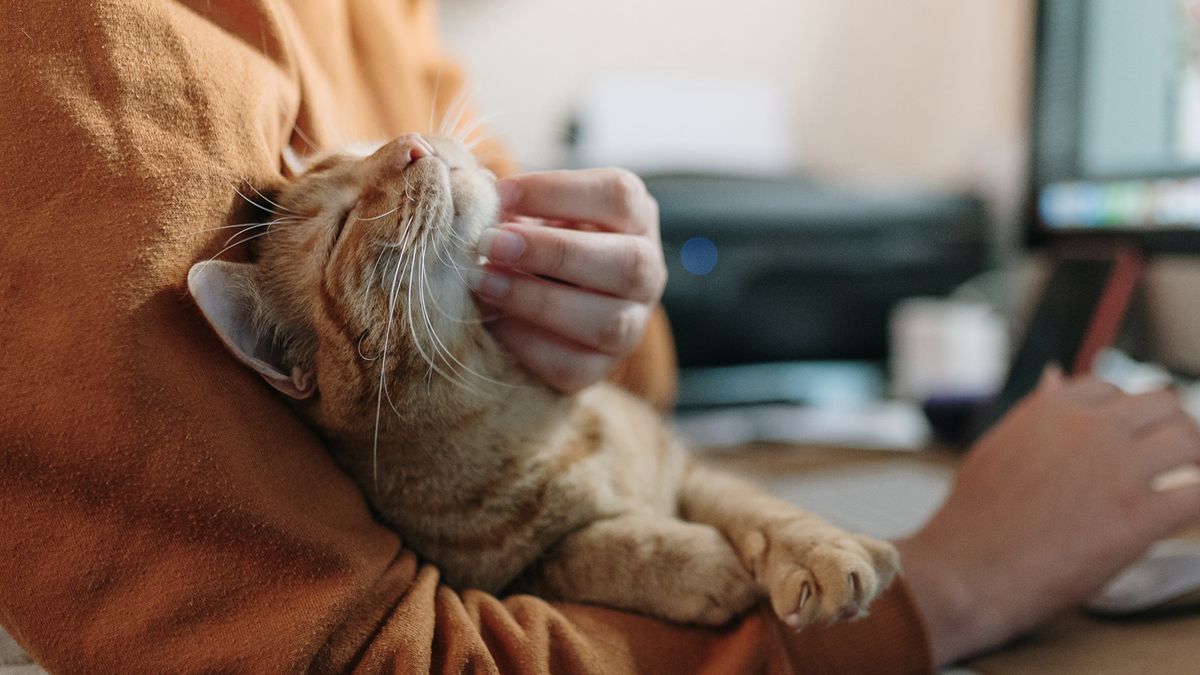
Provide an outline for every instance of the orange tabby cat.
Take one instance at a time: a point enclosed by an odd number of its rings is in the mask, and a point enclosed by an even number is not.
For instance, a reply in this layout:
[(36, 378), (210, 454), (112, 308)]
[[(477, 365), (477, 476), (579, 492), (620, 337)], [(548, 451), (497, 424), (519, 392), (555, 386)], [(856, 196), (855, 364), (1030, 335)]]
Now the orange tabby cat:
[(320, 432), (341, 464), (356, 479), (380, 517), (401, 534), (406, 544), (439, 567), (447, 584), (490, 591), (523, 590), (554, 598), (602, 604), (685, 622), (720, 625), (766, 595), (778, 616), (792, 626), (856, 617), (892, 579), (899, 563), (894, 549), (885, 543), (845, 532), (744, 482), (698, 466), (648, 405), (604, 383), (570, 396), (559, 394), (527, 373), (489, 336), (463, 278), (478, 262), (473, 242), (499, 216), (494, 180), (456, 140), (408, 134), (364, 157), (335, 153), (309, 167), (274, 197), (279, 219), (255, 232), (255, 263), (204, 262), (189, 271), (188, 287), (200, 308), (234, 355), (295, 401), (298, 409)]

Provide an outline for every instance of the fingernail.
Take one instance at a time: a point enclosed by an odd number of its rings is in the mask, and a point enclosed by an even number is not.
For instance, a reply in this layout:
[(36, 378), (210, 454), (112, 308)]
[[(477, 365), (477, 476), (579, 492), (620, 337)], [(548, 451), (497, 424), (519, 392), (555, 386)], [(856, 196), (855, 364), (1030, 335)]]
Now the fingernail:
[(497, 228), (488, 228), (481, 236), (478, 243), (478, 250), (479, 254), (495, 262), (508, 263), (516, 262), (526, 250), (526, 244), (524, 238), (520, 235), (510, 231)]
[(478, 268), (467, 269), (465, 275), (468, 287), (481, 295), (496, 298), (504, 297), (508, 292), (511, 286), (511, 281), (504, 275)]
[(511, 179), (503, 179), (496, 184), (496, 188), (501, 202), (502, 209), (507, 209), (512, 207), (516, 202), (519, 196), (519, 187), (515, 181)]

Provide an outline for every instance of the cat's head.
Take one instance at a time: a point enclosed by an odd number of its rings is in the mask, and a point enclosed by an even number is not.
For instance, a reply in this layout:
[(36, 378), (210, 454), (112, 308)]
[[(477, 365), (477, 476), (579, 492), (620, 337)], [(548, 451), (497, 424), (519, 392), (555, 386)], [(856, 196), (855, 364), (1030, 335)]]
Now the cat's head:
[(474, 244), (482, 230), (496, 221), (499, 206), (494, 177), (459, 143), (451, 139), (407, 134), (368, 154), (337, 153), (318, 159), (269, 198), (273, 219), (246, 234), (253, 237), (252, 263), (200, 262), (189, 271), (188, 286), (199, 307), (231, 352), (278, 390), (298, 400), (320, 393), (324, 406), (349, 411), (374, 403), (383, 383), (425, 380), (426, 376), (462, 377), (460, 366), (485, 338), (464, 280), (466, 270), (477, 263)]

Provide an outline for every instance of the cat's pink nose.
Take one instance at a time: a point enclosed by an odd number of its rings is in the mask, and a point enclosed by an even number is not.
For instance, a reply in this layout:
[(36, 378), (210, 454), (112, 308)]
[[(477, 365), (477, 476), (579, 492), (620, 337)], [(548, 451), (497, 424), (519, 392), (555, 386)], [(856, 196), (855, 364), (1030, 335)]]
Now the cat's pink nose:
[(402, 135), (389, 144), (389, 149), (394, 165), (402, 169), (421, 158), (430, 156), (434, 154), (432, 147), (419, 134), (412, 133)]

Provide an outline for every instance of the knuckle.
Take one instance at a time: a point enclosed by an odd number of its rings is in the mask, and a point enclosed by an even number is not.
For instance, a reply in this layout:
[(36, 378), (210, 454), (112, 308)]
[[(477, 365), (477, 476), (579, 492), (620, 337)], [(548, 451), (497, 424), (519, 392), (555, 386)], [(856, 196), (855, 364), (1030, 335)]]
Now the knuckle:
[(610, 170), (611, 174), (608, 182), (610, 191), (609, 198), (611, 203), (617, 211), (619, 216), (630, 218), (637, 214), (639, 203), (648, 195), (645, 186), (641, 179), (634, 173), (626, 169), (616, 168)]
[(564, 359), (557, 359), (546, 366), (545, 378), (557, 389), (569, 393), (573, 391), (577, 378), (576, 370), (570, 362)]
[(1174, 429), (1175, 442), (1180, 448), (1184, 449), (1193, 455), (1200, 451), (1200, 434), (1193, 425), (1183, 425), (1181, 424)]
[(1161, 429), (1180, 437), (1185, 437), (1195, 433), (1195, 424), (1193, 419), (1185, 412), (1181, 410), (1175, 410), (1152, 425), (1152, 428)]
[(556, 359), (546, 365), (545, 378), (552, 386), (560, 391), (568, 394), (577, 392), (603, 376), (602, 372), (594, 372), (594, 366), (585, 359), (572, 359), (564, 357)]
[(517, 314), (535, 322), (539, 322), (546, 316), (554, 311), (554, 301), (550, 294), (536, 282), (514, 277), (513, 282), (510, 305)]
[(1177, 424), (1173, 426), (1172, 432), (1175, 437), (1179, 447), (1187, 449), (1193, 455), (1200, 454), (1200, 430), (1189, 416), (1183, 415)]
[(655, 264), (655, 259), (646, 246), (637, 241), (633, 241), (627, 246), (620, 262), (621, 278), (621, 284), (628, 297), (646, 301), (655, 299), (661, 290), (661, 272)]
[(605, 353), (614, 355), (626, 353), (635, 347), (641, 333), (641, 313), (635, 305), (621, 308), (601, 324), (596, 347)]
[(570, 252), (570, 243), (562, 232), (557, 232), (552, 236), (546, 237), (543, 247), (541, 267), (548, 273), (559, 272), (567, 268)]

